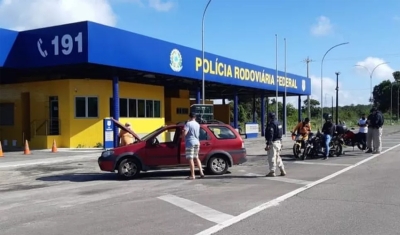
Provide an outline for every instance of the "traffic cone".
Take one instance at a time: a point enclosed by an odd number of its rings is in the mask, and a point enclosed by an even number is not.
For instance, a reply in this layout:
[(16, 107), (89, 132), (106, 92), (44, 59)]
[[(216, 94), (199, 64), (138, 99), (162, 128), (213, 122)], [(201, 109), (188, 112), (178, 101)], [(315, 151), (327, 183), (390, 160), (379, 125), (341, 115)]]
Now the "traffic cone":
[(26, 140), (25, 142), (24, 155), (28, 155), (31, 154), (29, 147), (28, 141)]
[(0, 157), (4, 157), (3, 151), (2, 148), (2, 144), (0, 140)]
[(52, 147), (51, 151), (52, 153), (56, 153), (57, 151), (57, 147), (55, 139), (54, 138)]

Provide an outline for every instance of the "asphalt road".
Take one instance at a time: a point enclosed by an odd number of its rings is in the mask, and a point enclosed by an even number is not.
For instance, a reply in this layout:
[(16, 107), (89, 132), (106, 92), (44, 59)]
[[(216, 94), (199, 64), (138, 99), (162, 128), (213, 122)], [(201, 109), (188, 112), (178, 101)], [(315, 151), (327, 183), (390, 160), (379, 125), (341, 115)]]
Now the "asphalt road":
[[(347, 168), (373, 155), (349, 148), (345, 156), (324, 161), (320, 159), (303, 161), (294, 161), (291, 157), (291, 142), (286, 142), (283, 154), (288, 175), (284, 177), (268, 178), (263, 177), (267, 172), (265, 153), (259, 143), (248, 144), (249, 160), (245, 165), (230, 168), (231, 174), (221, 176), (208, 176), (204, 179), (189, 181), (184, 179), (188, 174), (188, 170), (144, 173), (142, 178), (130, 181), (117, 181), (115, 174), (99, 172), (95, 158), (55, 163), (44, 165), (22, 165), (0, 168), (0, 226), (2, 235), (41, 235), (144, 234), (157, 235), (166, 234), (244, 234), (248, 235), (267, 234), (399, 234), (400, 223), (396, 222), (400, 216), (400, 187), (397, 181), (400, 177), (398, 156), (400, 151), (396, 148), (349, 170), (329, 180), (320, 180), (330, 175)], [(400, 143), (400, 134), (388, 135), (383, 136), (384, 151)], [(294, 190), (312, 187), (289, 198)]]

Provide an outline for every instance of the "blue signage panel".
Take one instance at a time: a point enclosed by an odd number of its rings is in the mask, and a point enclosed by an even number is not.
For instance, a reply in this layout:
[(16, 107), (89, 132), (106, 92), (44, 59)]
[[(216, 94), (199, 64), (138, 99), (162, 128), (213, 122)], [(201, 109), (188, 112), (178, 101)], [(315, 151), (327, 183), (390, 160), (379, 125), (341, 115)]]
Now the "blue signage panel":
[(87, 30), (87, 22), (80, 23), (77, 23), (32, 30), (20, 32), (10, 53), (9, 58), (6, 62), (6, 67), (19, 68), (32, 68), (50, 66), (67, 65), (87, 62), (88, 39)]
[(111, 119), (107, 119), (107, 118), (103, 120), (103, 145), (104, 149), (109, 149), (114, 148), (114, 123)]
[(90, 22), (88, 24), (89, 43), (88, 59), (90, 63), (100, 64), (125, 68), (196, 79), (200, 80), (202, 77), (202, 71), (203, 65), (206, 76), (206, 80), (221, 83), (270, 90), (276, 90), (277, 82), (279, 91), (284, 91), (286, 86), (288, 93), (293, 93), (301, 95), (311, 95), (311, 82), (308, 78), (288, 73), (285, 79), (284, 72), (278, 70), (278, 78), (276, 78), (275, 70), (234, 60), (206, 52), (203, 64), (201, 51), (157, 39)]
[(16, 39), (17, 39), (18, 33), (19, 32), (4, 29), (0, 29), (0, 67), (3, 67), (13, 46)]

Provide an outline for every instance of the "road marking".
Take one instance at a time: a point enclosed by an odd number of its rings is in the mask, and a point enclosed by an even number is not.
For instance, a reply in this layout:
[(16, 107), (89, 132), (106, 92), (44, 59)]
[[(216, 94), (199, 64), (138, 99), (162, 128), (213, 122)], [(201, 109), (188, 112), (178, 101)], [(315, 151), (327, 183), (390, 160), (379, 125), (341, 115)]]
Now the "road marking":
[(263, 177), (265, 179), (274, 181), (278, 181), (282, 182), (295, 184), (306, 185), (313, 182), (310, 181), (307, 181), (303, 180), (293, 179), (285, 177), (265, 177), (265, 175), (253, 173), (248, 173), (244, 175), (248, 177)]
[(218, 224), (203, 231), (196, 234), (197, 235), (210, 235), (239, 222), (258, 213), (271, 207), (278, 206), (282, 202), (304, 191), (322, 183), (329, 180), (350, 170), (358, 166), (376, 158), (381, 155), (394, 149), (400, 146), (400, 144), (392, 147), (378, 154), (373, 155), (361, 161), (336, 172), (321, 179), (313, 182), (290, 192), (277, 198), (262, 204), (258, 206), (228, 220)]
[(334, 163), (325, 163), (305, 161), (294, 161), (289, 163), (291, 163), (298, 164), (313, 165), (317, 165), (334, 166), (351, 166), (351, 164)]
[(228, 221), (234, 218), (234, 216), (217, 211), (213, 209), (192, 201), (172, 195), (168, 194), (163, 196), (157, 197), (162, 200), (170, 203), (185, 210), (194, 214), (202, 218), (215, 223), (219, 224), (225, 221)]

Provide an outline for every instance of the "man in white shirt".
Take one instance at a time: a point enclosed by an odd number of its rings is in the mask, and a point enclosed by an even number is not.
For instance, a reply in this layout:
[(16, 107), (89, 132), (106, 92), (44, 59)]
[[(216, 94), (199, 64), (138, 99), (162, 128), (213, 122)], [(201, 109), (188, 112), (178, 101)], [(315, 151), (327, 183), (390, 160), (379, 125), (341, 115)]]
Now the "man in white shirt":
[(367, 115), (363, 114), (362, 115), (359, 121), (358, 120), (359, 132), (360, 139), (364, 145), (365, 144), (366, 144), (367, 139), (368, 127), (366, 116)]

